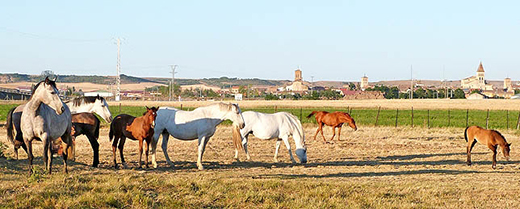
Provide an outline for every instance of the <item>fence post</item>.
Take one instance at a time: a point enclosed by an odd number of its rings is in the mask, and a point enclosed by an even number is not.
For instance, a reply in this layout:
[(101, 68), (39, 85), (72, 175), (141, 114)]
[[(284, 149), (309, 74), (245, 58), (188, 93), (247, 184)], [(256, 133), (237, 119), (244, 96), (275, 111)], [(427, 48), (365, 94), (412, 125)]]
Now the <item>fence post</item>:
[(275, 105), (274, 110), (275, 114), (277, 111), (277, 106)]
[(119, 115), (121, 112), (121, 103), (119, 103)]
[(448, 127), (449, 127), (451, 123), (450, 119), (451, 121), (450, 114), (450, 110), (448, 110)]
[(506, 128), (509, 129), (509, 110), (506, 110), (506, 121), (507, 123)]
[(378, 119), (380, 114), (381, 106), (379, 106), (376, 118), (375, 126), (377, 126), (378, 123)]
[(430, 127), (430, 111), (428, 108), (427, 114), (428, 112), (427, 117), (428, 115), (428, 121), (427, 119), (428, 123), (427, 121), (428, 127), (429, 129)]
[(411, 126), (414, 127), (414, 114), (413, 107), (412, 105), (411, 112)]
[(520, 111), (519, 114), (516, 128), (518, 130), (520, 127)]
[(180, 110), (183, 110), (183, 104), (180, 105)]
[(467, 109), (466, 118), (466, 127), (468, 127), (469, 119), (469, 109)]
[(486, 125), (486, 129), (489, 129), (489, 109), (487, 109)]
[(349, 108), (349, 115), (353, 115), (351, 113), (353, 108)]
[[(398, 118), (399, 110), (397, 107), (396, 111), (396, 115), (395, 126), (396, 128), (398, 124)], [(519, 122), (520, 120), (520, 113), (519, 115)]]

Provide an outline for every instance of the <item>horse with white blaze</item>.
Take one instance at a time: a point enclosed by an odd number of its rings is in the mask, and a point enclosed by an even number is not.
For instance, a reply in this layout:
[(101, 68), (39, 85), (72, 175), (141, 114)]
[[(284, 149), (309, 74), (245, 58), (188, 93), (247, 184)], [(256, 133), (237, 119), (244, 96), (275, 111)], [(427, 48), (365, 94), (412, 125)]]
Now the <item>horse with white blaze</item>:
[[(248, 160), (251, 159), (247, 148), (248, 138), (249, 134), (253, 134), (255, 137), (266, 140), (271, 139), (277, 139), (274, 157), (274, 161), (278, 162), (277, 157), (281, 141), (283, 141), (287, 148), (292, 162), (296, 163), (292, 153), (289, 138), (291, 135), (296, 145), (296, 150), (295, 152), (301, 163), (307, 163), (307, 150), (305, 144), (305, 138), (303, 129), (300, 120), (295, 116), (286, 112), (280, 112), (272, 114), (261, 113), (252, 111), (247, 111), (242, 114), (244, 119), (245, 125), (240, 131), (242, 138), (242, 144)], [(235, 149), (235, 159), (238, 159), (238, 149)]]
[(234, 144), (237, 149), (242, 147), (239, 130), (244, 127), (244, 121), (241, 110), (237, 104), (225, 103), (217, 103), (203, 107), (199, 107), (192, 111), (185, 111), (170, 107), (160, 107), (157, 113), (151, 150), (153, 168), (157, 168), (156, 155), (156, 151), (157, 143), (159, 139), (159, 135), (163, 135), (162, 148), (167, 164), (174, 166), (169, 157), (167, 151), (167, 147), (169, 135), (181, 140), (193, 140), (198, 139), (198, 154), (197, 165), (198, 169), (203, 170), (202, 159), (206, 145), (215, 132), (217, 125), (226, 120), (231, 120), (234, 126), (233, 139)]

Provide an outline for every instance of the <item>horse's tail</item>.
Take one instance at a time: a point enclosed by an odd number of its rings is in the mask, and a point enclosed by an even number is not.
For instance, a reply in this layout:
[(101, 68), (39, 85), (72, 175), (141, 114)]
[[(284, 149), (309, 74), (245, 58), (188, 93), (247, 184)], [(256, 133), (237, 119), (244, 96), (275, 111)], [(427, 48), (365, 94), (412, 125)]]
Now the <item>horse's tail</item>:
[(236, 149), (243, 149), (242, 141), (242, 137), (240, 131), (240, 127), (238, 126), (233, 126), (233, 133), (232, 139), (233, 137), (233, 143)]
[(113, 120), (110, 126), (109, 137), (109, 141), (113, 141), (112, 140), (114, 136), (114, 132), (113, 134), (114, 130), (112, 129), (114, 129), (113, 125), (114, 127), (114, 122)]
[(314, 111), (308, 115), (307, 118), (309, 118), (313, 116), (314, 114), (318, 113), (318, 111)]
[(11, 108), (7, 114), (7, 118), (6, 125), (8, 140), (14, 144), (13, 124), (12, 117), (12, 116), (16, 107)]
[(467, 132), (469, 128), (469, 126), (465, 129), (464, 134), (464, 136), (467, 143), (468, 141), (468, 139)]
[(94, 135), (94, 136), (97, 140), (99, 137), (100, 121), (97, 117), (95, 117), (96, 121), (96, 125)]

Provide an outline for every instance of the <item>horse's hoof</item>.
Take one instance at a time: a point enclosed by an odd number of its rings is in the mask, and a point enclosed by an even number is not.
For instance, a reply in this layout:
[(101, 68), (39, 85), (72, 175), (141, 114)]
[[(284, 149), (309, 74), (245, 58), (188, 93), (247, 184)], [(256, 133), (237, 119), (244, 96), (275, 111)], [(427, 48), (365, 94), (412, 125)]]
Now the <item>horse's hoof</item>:
[(493, 169), (496, 169), (496, 166), (492, 166)]
[(470, 162), (468, 162), (467, 165), (470, 166), (473, 164)]
[(154, 163), (153, 166), (153, 167), (155, 170), (158, 166), (158, 164)]

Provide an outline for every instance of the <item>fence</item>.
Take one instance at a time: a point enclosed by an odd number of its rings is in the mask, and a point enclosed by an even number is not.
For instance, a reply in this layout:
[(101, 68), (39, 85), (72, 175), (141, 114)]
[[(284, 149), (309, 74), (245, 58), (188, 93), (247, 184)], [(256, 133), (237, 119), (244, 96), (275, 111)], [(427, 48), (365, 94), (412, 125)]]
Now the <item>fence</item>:
[[(412, 127), (424, 127), (428, 128), (435, 127), (465, 127), (475, 125), (492, 129), (520, 129), (520, 111), (498, 110), (471, 110), (467, 109), (461, 110), (460, 109), (454, 110), (428, 110), (408, 108), (394, 109), (385, 109), (380, 107), (371, 109), (365, 108), (353, 108), (349, 107), (341, 108), (314, 108), (284, 107), (272, 106), (270, 107), (246, 108), (242, 108), (242, 111), (254, 111), (266, 113), (284, 112), (288, 112), (298, 117), (302, 123), (316, 123), (314, 117), (306, 118), (312, 111), (319, 110), (332, 112), (337, 111), (348, 112), (355, 120), (357, 125), (382, 126), (386, 126), (401, 127), (405, 126)], [(144, 112), (144, 107), (116, 106), (111, 108), (113, 113), (125, 113), (138, 116)], [(181, 105), (176, 108), (184, 110), (193, 110), (193, 107), (184, 107)]]

